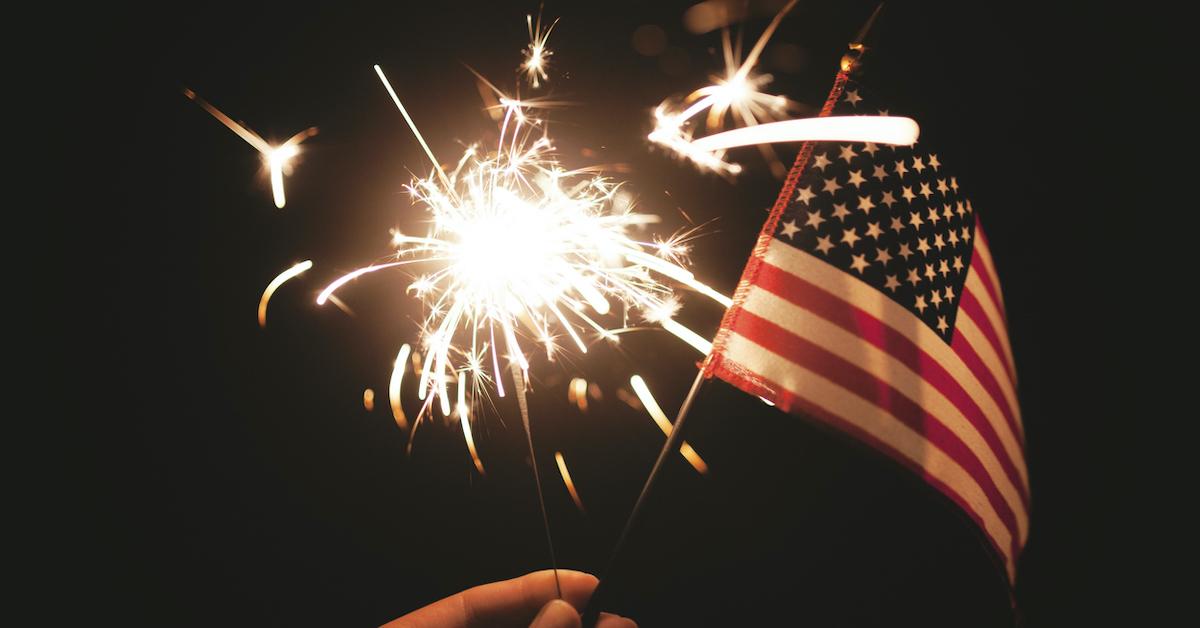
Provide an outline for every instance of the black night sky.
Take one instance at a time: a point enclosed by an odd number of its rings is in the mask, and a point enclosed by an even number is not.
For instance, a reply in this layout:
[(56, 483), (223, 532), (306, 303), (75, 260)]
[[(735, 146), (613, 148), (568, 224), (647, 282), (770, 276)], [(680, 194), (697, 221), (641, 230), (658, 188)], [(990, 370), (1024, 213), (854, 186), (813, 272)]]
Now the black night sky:
[[(462, 144), (495, 135), (466, 64), (504, 88), (514, 87), (531, 2), (384, 2), (376, 6), (226, 5), (109, 9), (100, 17), (73, 16), (83, 73), (76, 105), (92, 114), (83, 184), (95, 201), (60, 215), (87, 267), (71, 273), (69, 338), (79, 337), (67, 384), (81, 393), (85, 410), (57, 423), (56, 504), (37, 579), (56, 591), (45, 612), (55, 626), (74, 613), (102, 625), (195, 626), (227, 625), (374, 626), (467, 587), (547, 567), (548, 560), (518, 414), (511, 396), (485, 411), (475, 435), (488, 475), (474, 471), (458, 425), (428, 424), (417, 433), (411, 457), (386, 405), (387, 380), (397, 347), (415, 339), (420, 312), (401, 275), (378, 275), (340, 293), (356, 316), (313, 304), (313, 295), (332, 278), (386, 254), (389, 228), (419, 231), (424, 217), (401, 187), (429, 165), (371, 69), (381, 63), (436, 152), (455, 156)], [(1084, 135), (1096, 96), (1084, 86), (1110, 52), (1066, 53), (1088, 28), (1029, 3), (984, 6), (894, 1), (874, 30), (867, 75), (906, 102), (928, 140), (968, 183), (993, 249), (1004, 290), (1020, 382), (1033, 501), (1031, 535), (1020, 565), (1013, 612), (1006, 584), (974, 525), (937, 492), (862, 443), (770, 408), (720, 381), (705, 386), (687, 436), (714, 471), (702, 478), (678, 458), (671, 462), (613, 590), (613, 609), (646, 625), (948, 626), (1072, 625), (1116, 614), (1112, 572), (1122, 554), (1115, 511), (1124, 492), (1109, 439), (1121, 400), (1105, 393), (1118, 347), (1094, 345), (1107, 321), (1089, 283), (1105, 262), (1079, 252), (1100, 248), (1102, 221), (1117, 201), (1100, 196)], [(704, 223), (693, 257), (697, 275), (730, 293), (779, 185), (753, 149), (736, 154), (749, 171), (734, 182), (699, 172), (646, 145), (650, 109), (666, 96), (689, 92), (720, 68), (719, 33), (691, 34), (680, 19), (690, 2), (559, 2), (545, 4), (556, 25), (548, 94), (575, 103), (549, 115), (564, 163), (618, 165), (643, 210), (664, 216), (664, 231)], [(534, 435), (561, 566), (598, 572), (664, 439), (649, 418), (617, 399), (616, 390), (640, 372), (670, 414), (679, 405), (694, 374), (695, 352), (663, 333), (646, 333), (541, 367), (531, 397)], [(770, 90), (818, 108), (845, 47), (875, 3), (803, 0), (777, 32), (761, 66), (776, 77)], [(288, 205), (276, 210), (257, 153), (180, 93), (190, 88), (271, 140), (318, 125), (287, 183)], [(265, 330), (254, 319), (260, 291), (277, 272), (304, 258), (316, 267), (275, 294)], [(566, 400), (566, 382), (575, 375), (599, 383), (605, 395), (582, 413)], [(717, 328), (721, 310), (694, 298), (680, 319), (705, 334)], [(657, 25), (667, 36), (663, 54), (643, 56), (630, 43), (642, 25)], [(553, 452), (563, 451), (588, 512), (579, 513), (559, 480)], [(757, 37), (775, 4), (751, 0), (746, 39)], [(361, 404), (367, 386), (378, 394), (373, 413)], [(1119, 78), (1133, 71), (1113, 63), (1104, 70)]]

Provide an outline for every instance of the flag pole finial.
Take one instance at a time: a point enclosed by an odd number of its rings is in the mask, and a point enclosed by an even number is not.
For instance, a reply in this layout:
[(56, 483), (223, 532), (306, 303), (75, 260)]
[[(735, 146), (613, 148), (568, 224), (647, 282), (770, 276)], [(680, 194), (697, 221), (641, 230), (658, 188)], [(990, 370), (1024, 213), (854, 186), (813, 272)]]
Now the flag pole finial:
[(884, 7), (885, 2), (880, 2), (854, 38), (848, 46), (848, 50), (842, 57), (840, 61), (840, 69), (844, 72), (852, 72), (858, 69), (861, 58), (868, 48), (865, 44), (866, 38), (876, 20)]

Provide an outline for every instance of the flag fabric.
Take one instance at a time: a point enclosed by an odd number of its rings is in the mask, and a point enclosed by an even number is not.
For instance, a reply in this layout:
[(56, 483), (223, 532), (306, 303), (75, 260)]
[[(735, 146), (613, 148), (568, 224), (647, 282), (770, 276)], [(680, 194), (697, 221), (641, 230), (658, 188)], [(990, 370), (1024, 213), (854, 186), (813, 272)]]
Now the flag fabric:
[[(804, 144), (762, 231), (705, 363), (705, 372), (770, 401), (784, 411), (823, 422), (860, 439), (914, 471), (960, 507), (982, 529), (1013, 583), (1016, 560), (1028, 534), (1029, 488), (1015, 372), (1000, 285), (988, 245), (970, 199), (936, 153), (920, 143), (911, 147), (822, 142)], [(887, 105), (844, 72), (839, 74), (821, 115), (887, 115)]]

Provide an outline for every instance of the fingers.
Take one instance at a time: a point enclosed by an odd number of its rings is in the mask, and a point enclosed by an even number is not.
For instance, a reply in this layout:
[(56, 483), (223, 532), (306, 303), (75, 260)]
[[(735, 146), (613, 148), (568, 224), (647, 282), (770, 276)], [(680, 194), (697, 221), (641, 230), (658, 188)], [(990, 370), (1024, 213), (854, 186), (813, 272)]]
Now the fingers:
[(575, 608), (565, 601), (556, 599), (545, 605), (532, 622), (529, 628), (581, 628), (581, 619)]
[[(501, 626), (527, 626), (547, 603), (558, 598), (553, 570), (545, 570), (508, 580), (475, 587), (436, 602), (386, 624), (384, 628), (421, 628), (430, 627), (467, 628)], [(558, 573), (561, 582), (563, 597), (573, 608), (581, 608), (589, 598), (598, 581), (594, 576), (582, 572), (560, 569)]]
[(597, 621), (595, 628), (637, 628), (637, 624), (633, 621), (624, 617), (607, 613), (601, 613)]

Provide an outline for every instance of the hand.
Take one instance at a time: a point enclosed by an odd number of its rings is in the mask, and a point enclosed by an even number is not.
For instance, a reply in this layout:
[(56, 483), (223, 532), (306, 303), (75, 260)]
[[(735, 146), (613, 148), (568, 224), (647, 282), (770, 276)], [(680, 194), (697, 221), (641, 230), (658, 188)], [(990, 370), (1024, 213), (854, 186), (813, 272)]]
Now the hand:
[[(433, 603), (385, 624), (382, 628), (480, 628), (484, 627), (577, 628), (582, 625), (577, 609), (585, 605), (598, 582), (596, 577), (582, 572), (559, 569), (563, 599), (557, 599), (553, 570), (538, 571), (518, 578), (477, 586)], [(629, 619), (602, 612), (595, 628), (636, 628), (636, 624)]]

